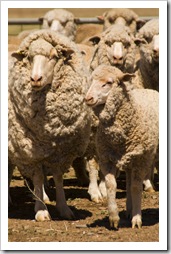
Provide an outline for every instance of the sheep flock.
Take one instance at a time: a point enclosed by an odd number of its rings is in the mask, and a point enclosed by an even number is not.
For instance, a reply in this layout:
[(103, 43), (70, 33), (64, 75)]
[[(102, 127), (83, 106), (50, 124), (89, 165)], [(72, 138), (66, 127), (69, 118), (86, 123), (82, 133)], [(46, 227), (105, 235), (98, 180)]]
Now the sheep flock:
[(9, 205), (13, 205), (10, 196), (10, 185), (14, 168), (17, 167), (23, 177), (31, 180), (36, 198), (35, 205), (35, 219), (39, 221), (52, 220), (44, 202), (48, 197), (45, 192), (46, 179), (49, 174), (53, 176), (56, 190), (56, 211), (59, 218), (71, 220), (76, 217), (67, 204), (63, 187), (63, 176), (72, 166), (80, 183), (87, 186), (91, 201), (97, 203), (107, 200), (110, 226), (118, 229), (120, 220), (116, 200), (117, 179), (120, 171), (124, 171), (126, 176), (126, 187), (127, 193), (126, 206), (127, 216), (132, 220), (132, 227), (142, 228), (141, 200), (142, 190), (154, 192), (153, 179), (155, 167), (159, 175), (159, 129), (158, 125), (159, 87), (159, 19), (155, 18), (141, 24), (138, 15), (130, 9), (122, 8), (115, 8), (103, 13), (98, 17), (102, 24), (85, 24), (79, 27), (72, 12), (61, 9), (54, 9), (44, 14), (42, 28), (36, 30), (24, 31), (19, 35), (14, 43), (9, 42), (8, 55), (9, 76), (8, 81), (8, 165), (9, 187)]

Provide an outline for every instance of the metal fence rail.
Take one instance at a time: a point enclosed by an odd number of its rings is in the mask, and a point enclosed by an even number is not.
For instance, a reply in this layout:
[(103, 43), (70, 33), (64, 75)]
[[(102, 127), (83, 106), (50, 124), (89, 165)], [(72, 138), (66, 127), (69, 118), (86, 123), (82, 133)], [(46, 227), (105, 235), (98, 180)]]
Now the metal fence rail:
[[(42, 25), (43, 21), (43, 18), (23, 18), (19, 19), (17, 18), (15, 19), (9, 19), (8, 21), (8, 25)], [(75, 23), (78, 24), (93, 23), (97, 24), (101, 24), (104, 22), (102, 21), (97, 18), (92, 17), (90, 18), (75, 18)], [(157, 18), (159, 17), (153, 16), (143, 16), (138, 19), (142, 20), (146, 20), (145, 21), (152, 19)]]

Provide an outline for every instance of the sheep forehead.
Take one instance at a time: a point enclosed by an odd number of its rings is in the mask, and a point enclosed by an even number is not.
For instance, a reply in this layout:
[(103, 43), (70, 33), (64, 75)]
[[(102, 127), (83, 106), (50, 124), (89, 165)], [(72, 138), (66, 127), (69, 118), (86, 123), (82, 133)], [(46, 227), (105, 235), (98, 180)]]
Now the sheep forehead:
[(53, 47), (50, 43), (45, 40), (41, 38), (37, 38), (39, 39), (35, 40), (30, 44), (29, 49), (29, 55), (31, 56), (38, 55), (36, 54), (42, 55), (49, 56), (50, 52), (50, 51)]
[(118, 76), (120, 76), (122, 73), (123, 72), (116, 67), (114, 66), (99, 65), (93, 72), (92, 74), (92, 78), (96, 80), (106, 80), (110, 77), (114, 78), (112, 79), (115, 80), (116, 80)]
[(126, 21), (131, 21), (135, 19), (135, 21), (138, 17), (138, 15), (136, 13), (129, 9), (123, 8), (115, 8), (117, 9), (112, 9), (105, 13), (104, 16), (108, 18), (108, 19), (113, 18), (115, 19), (119, 17), (123, 17)]
[(102, 34), (102, 38), (109, 41), (121, 41), (125, 42), (124, 41), (128, 42), (130, 41), (130, 37), (127, 32), (127, 28), (124, 27), (126, 26), (118, 25), (114, 25), (110, 27)]
[(152, 35), (159, 34), (159, 20), (157, 19), (153, 19), (149, 21), (140, 29), (138, 35), (139, 33), (140, 37), (152, 38), (150, 37), (154, 36)]
[(46, 19), (51, 20), (55, 19), (60, 21), (65, 22), (68, 20), (72, 20), (74, 19), (74, 15), (71, 13), (65, 10), (61, 9), (58, 9), (50, 11), (46, 14), (45, 14), (44, 18), (48, 18)]

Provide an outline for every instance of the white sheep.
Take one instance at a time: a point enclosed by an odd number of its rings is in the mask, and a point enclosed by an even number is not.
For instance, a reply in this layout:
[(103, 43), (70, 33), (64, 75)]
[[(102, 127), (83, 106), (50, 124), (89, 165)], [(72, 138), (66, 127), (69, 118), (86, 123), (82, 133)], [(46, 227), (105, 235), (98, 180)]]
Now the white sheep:
[(129, 89), (129, 83), (123, 81), (128, 81), (134, 74), (124, 73), (115, 67), (111, 66), (100, 65), (92, 74), (92, 83), (86, 95), (85, 99), (88, 105), (92, 107), (99, 118), (99, 122), (96, 139), (96, 145), (99, 158), (99, 162), (100, 168), (105, 178), (105, 182), (107, 191), (107, 199), (108, 203), (109, 219), (111, 227), (118, 228), (119, 220), (118, 210), (116, 202), (116, 190), (117, 186), (116, 179), (119, 170), (125, 170), (126, 174), (126, 180), (127, 198), (126, 205), (127, 215), (132, 217), (132, 229), (137, 225), (139, 229), (142, 225), (141, 210), (141, 198), (143, 187), (143, 181), (153, 168), (158, 144), (159, 133), (158, 126), (158, 92), (150, 89)]
[(136, 33), (137, 29), (138, 16), (133, 10), (125, 8), (114, 8), (107, 11), (103, 14), (104, 15), (97, 17), (104, 22), (103, 29), (104, 30), (105, 30), (109, 27), (114, 24), (120, 24), (129, 27), (132, 33)]
[(74, 217), (73, 213), (67, 205), (63, 188), (63, 173), (67, 171), (74, 159), (80, 157), (85, 153), (89, 140), (91, 120), (89, 109), (84, 101), (85, 94), (87, 90), (88, 82), (88, 76), (80, 53), (75, 43), (64, 36), (48, 29), (49, 30), (40, 30), (31, 34), (23, 40), (18, 51), (11, 55), (16, 58), (13, 68), (9, 68), (9, 128), (8, 133), (9, 176), (14, 166), (17, 166), (23, 176), (31, 179), (34, 185), (35, 193), (38, 198), (35, 203), (36, 220), (49, 220), (50, 216), (44, 205), (41, 201), (43, 198), (43, 191), (44, 175), (50, 172), (53, 176), (56, 188), (56, 200), (57, 216), (67, 219), (71, 219)]
[(76, 25), (73, 13), (64, 9), (55, 9), (48, 11), (43, 17), (43, 23), (42, 28), (45, 29), (50, 29), (54, 31), (58, 32), (66, 36), (72, 40), (76, 39), (75, 38), (76, 32)]
[(135, 42), (140, 45), (140, 59), (138, 64), (139, 68), (138, 75), (139, 73), (140, 78), (142, 81), (144, 88), (148, 88), (153, 89), (159, 91), (159, 19), (153, 19), (149, 21), (139, 30), (139, 31), (136, 36)]
[(124, 72), (132, 72), (134, 71), (135, 59), (136, 45), (135, 45), (133, 37), (128, 27), (122, 25), (116, 24), (111, 26), (101, 34), (99, 43), (98, 43), (96, 52), (92, 61), (91, 66), (91, 70), (94, 70), (98, 65), (102, 64), (115, 66), (122, 70)]

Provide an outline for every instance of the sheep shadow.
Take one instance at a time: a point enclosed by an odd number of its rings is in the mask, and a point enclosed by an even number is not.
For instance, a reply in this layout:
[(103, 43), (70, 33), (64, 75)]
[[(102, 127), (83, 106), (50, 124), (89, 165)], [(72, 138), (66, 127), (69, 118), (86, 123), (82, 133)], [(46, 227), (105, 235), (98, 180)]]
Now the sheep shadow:
[[(32, 194), (29, 189), (25, 186), (21, 186), (23, 187), (12, 187), (10, 190), (11, 197), (12, 201), (12, 205), (9, 206), (8, 211), (8, 218), (13, 219), (15, 219), (34, 220), (35, 213), (34, 210), (35, 201)], [(80, 198), (84, 198), (88, 195), (86, 190), (80, 190), (76, 188), (72, 190), (72, 197), (71, 194), (71, 189), (67, 189), (65, 190), (66, 200), (70, 199), (71, 200), (79, 197)], [(78, 209), (74, 206), (68, 205), (73, 212), (77, 220), (82, 219), (93, 216), (91, 215), (93, 214), (89, 211), (84, 209)], [(46, 204), (48, 210), (53, 220), (61, 220), (61, 218), (57, 216), (57, 212), (55, 206), (55, 204)], [(55, 189), (50, 189), (47, 193), (51, 201), (55, 201), (56, 197), (55, 196)]]
[[(154, 208), (150, 209), (143, 209), (142, 212), (142, 227), (145, 226), (152, 226), (158, 223), (159, 223), (159, 209), (157, 208)], [(104, 227), (109, 230), (117, 230), (110, 227), (109, 221), (109, 217), (107, 216), (102, 219), (99, 219), (90, 224), (89, 224), (86, 226), (90, 228), (99, 227)], [(119, 228), (131, 228), (131, 220), (127, 218), (125, 209), (124, 211), (119, 212), (120, 221), (119, 224)]]

